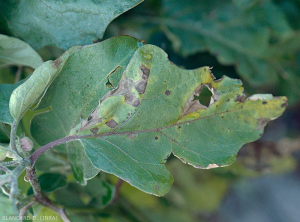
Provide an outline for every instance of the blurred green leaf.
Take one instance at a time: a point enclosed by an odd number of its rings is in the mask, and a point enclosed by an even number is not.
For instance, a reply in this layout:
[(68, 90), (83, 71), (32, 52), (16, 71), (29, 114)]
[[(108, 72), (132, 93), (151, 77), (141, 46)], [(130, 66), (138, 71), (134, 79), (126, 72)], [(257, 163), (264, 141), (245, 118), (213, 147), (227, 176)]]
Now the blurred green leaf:
[(34, 222), (35, 221), (40, 221), (51, 220), (59, 222), (63, 222), (63, 221), (59, 215), (57, 213), (46, 207), (42, 207), (38, 214), (36, 215), (35, 216)]
[[(45, 173), (38, 177), (39, 182), (43, 192), (47, 193), (55, 190), (58, 188), (59, 188), (67, 186), (66, 177), (66, 176), (60, 174), (52, 173)], [(32, 195), (33, 193), (32, 186), (28, 191), (27, 195)]]
[(16, 84), (0, 84), (0, 108), (1, 106), (0, 113), (0, 121), (4, 123), (6, 123), (12, 125), (12, 124), (14, 120), (10, 113), (9, 106), (9, 101), (12, 93), (17, 87), (21, 85), (24, 81), (22, 81)]
[(84, 0), (86, 1), (71, 1), (67, 2), (63, 1), (46, 0), (42, 1), (34, 0), (30, 1), (22, 0), (10, 0), (6, 1), (1, 1), (0, 6), (2, 19), (14, 35), (24, 40), (31, 45), (35, 50), (47, 45), (55, 45), (65, 50), (75, 45), (83, 45), (90, 44), (98, 39), (102, 37), (107, 25), (116, 17), (140, 3), (143, 0), (118, 0), (113, 2), (108, 0), (100, 1)]
[(10, 136), (9, 132), (6, 128), (5, 124), (1, 122), (0, 123), (0, 143), (7, 143), (9, 142), (9, 138)]
[(86, 187), (75, 183), (71, 183), (65, 188), (54, 191), (54, 196), (57, 203), (62, 204), (68, 207), (83, 208), (101, 209), (108, 205), (113, 199), (115, 192), (114, 186), (110, 184), (102, 177), (97, 176), (92, 179), (87, 181)]
[(43, 63), (42, 59), (37, 52), (32, 49), (30, 45), (23, 41), (19, 39), (0, 34), (0, 68), (4, 66), (14, 65), (19, 66), (28, 66), (34, 69), (35, 69)]
[(12, 203), (8, 198), (1, 196), (0, 197), (0, 210), (1, 220), (4, 221), (6, 220), (15, 222), (19, 222), (18, 217), (16, 216), (18, 216), (17, 212), (15, 212), (13, 208)]

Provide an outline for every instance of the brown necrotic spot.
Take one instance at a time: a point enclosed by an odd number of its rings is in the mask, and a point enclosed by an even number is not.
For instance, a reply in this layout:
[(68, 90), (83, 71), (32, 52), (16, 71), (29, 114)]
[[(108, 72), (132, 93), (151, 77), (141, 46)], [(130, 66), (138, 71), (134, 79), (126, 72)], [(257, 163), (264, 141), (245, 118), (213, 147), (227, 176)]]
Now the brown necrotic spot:
[(262, 104), (265, 104), (263, 105), (267, 104), (267, 101), (263, 101)]
[(157, 186), (156, 184), (155, 189), (157, 189), (158, 191), (159, 187), (158, 184)]
[(130, 139), (132, 139), (136, 137), (136, 134), (132, 133), (131, 133), (126, 136)]
[(170, 95), (170, 91), (168, 90), (166, 90), (165, 93), (165, 95), (169, 96)]
[(158, 137), (156, 135), (155, 140), (158, 140)]
[(287, 107), (288, 105), (288, 101), (286, 100), (282, 105), (281, 103), (281, 107)]
[(113, 128), (114, 128), (118, 125), (116, 121), (113, 119), (109, 120), (109, 121), (105, 123), (108, 127)]
[(145, 91), (147, 83), (147, 80), (143, 79), (140, 80), (135, 83), (135, 89), (141, 94), (143, 94)]
[(97, 133), (99, 129), (96, 127), (89, 130), (94, 134), (98, 134)]
[(146, 65), (142, 65), (141, 64), (140, 69), (142, 73), (142, 75), (150, 76), (149, 75), (150, 73), (150, 69), (145, 66)]
[(234, 101), (237, 102), (244, 102), (246, 97), (245, 95), (238, 95)]
[(137, 107), (139, 106), (140, 102), (139, 100), (134, 93), (129, 93), (125, 95), (125, 102), (132, 105), (132, 106)]
[(261, 118), (257, 120), (257, 129), (255, 130), (259, 130), (263, 129), (270, 120), (271, 119), (265, 118)]
[(51, 62), (52, 67), (56, 69), (58, 69), (58, 68), (62, 61), (60, 58), (57, 59)]

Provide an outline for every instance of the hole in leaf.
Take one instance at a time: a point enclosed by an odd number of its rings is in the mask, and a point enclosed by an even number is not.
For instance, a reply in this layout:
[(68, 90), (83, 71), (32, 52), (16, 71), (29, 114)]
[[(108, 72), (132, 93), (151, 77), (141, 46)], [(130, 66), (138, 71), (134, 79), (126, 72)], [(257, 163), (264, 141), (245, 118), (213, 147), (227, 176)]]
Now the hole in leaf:
[(206, 85), (203, 85), (201, 92), (199, 96), (194, 95), (194, 97), (193, 101), (198, 100), (199, 100), (200, 103), (205, 106), (208, 107), (210, 103), (211, 99), (212, 93), (208, 88)]
[(107, 78), (106, 87), (109, 88), (113, 88), (113, 86), (111, 82), (110, 83), (109, 78)]

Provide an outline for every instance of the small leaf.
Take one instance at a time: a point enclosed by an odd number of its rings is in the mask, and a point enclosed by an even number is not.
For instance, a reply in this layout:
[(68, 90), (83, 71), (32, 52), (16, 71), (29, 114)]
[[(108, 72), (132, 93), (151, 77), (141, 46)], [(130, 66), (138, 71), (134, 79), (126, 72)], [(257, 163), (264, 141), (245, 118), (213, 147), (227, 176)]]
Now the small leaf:
[(54, 61), (48, 61), (44, 63), (34, 71), (32, 75), (21, 85), (14, 90), (10, 98), (9, 105), (10, 112), (12, 117), (17, 120), (23, 116), (26, 111), (42, 98), (47, 89), (54, 79), (59, 71), (63, 66), (68, 57), (75, 51), (79, 49), (79, 47), (73, 47), (65, 53), (58, 59)]
[(89, 0), (83, 1), (71, 1), (67, 2), (30, 0), (30, 2), (26, 0), (9, 0), (0, 3), (1, 12), (0, 16), (3, 16), (3, 21), (7, 22), (7, 26), (13, 34), (29, 43), (35, 50), (47, 45), (55, 45), (58, 47), (66, 50), (75, 45), (83, 45), (90, 44), (99, 38), (101, 39), (108, 24), (116, 17), (140, 3), (143, 0), (116, 0), (112, 2), (108, 0), (96, 1)]
[(0, 34), (0, 68), (4, 66), (12, 65), (23, 66), (28, 66), (34, 69), (35, 69), (43, 63), (42, 59), (37, 52), (32, 49), (30, 45), (25, 42), (21, 40), (16, 38), (3, 35)]
[(0, 113), (0, 121), (4, 123), (6, 123), (12, 125), (12, 124), (14, 120), (10, 113), (9, 106), (9, 102), (12, 92), (20, 85), (25, 81), (22, 81), (16, 84), (0, 84), (0, 108), (1, 106)]
[[(43, 192), (50, 192), (55, 190), (58, 188), (64, 187), (67, 185), (66, 178), (64, 175), (53, 173), (45, 173), (38, 177), (39, 182)], [(33, 194), (32, 186), (28, 191), (27, 195), (29, 195)]]

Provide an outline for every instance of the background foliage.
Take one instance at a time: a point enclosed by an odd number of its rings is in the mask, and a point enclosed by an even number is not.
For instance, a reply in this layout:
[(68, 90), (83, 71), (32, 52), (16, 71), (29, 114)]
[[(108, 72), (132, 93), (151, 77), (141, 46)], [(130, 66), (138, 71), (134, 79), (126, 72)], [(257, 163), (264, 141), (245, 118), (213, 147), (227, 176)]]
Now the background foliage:
[[(189, 69), (205, 66), (214, 66), (213, 73), (218, 79), (224, 75), (243, 80), (246, 96), (257, 93), (271, 93), (276, 96), (288, 96), (290, 105), (282, 117), (268, 124), (263, 136), (260, 140), (245, 146), (239, 152), (236, 163), (228, 167), (208, 170), (199, 170), (183, 164), (171, 156), (166, 165), (176, 180), (167, 195), (160, 198), (146, 194), (136, 189), (112, 176), (101, 173), (92, 180), (85, 181), (86, 174), (82, 176), (81, 183), (87, 185), (82, 188), (71, 174), (71, 167), (66, 161), (67, 150), (58, 148), (50, 151), (38, 159), (37, 166), (43, 190), (50, 193), (50, 198), (67, 207), (67, 212), (72, 221), (165, 221), (251, 221), (255, 220), (274, 221), (297, 221), (300, 215), (294, 207), (299, 205), (299, 184), (300, 114), (300, 27), (300, 2), (296, 0), (269, 0), (217, 1), (193, 0), (181, 1), (153, 0), (144, 2), (115, 19), (107, 28), (104, 34), (104, 39), (119, 35), (129, 35), (158, 46), (166, 51), (171, 61), (180, 66)], [(100, 22), (98, 17), (91, 17), (94, 6), (89, 6), (92, 1), (86, 1), (87, 6), (64, 4), (58, 6), (54, 1), (48, 1), (52, 10), (45, 8), (42, 1), (33, 1), (32, 5), (21, 6), (27, 1), (8, 1), (9, 4), (0, 3), (1, 13), (0, 33), (22, 39), (38, 51), (43, 60), (55, 59), (72, 45), (90, 44), (102, 38), (106, 26), (97, 32)], [(24, 61), (22, 69), (8, 63), (0, 69), (0, 83), (12, 84), (30, 75), (40, 60), (32, 59), (35, 63)], [(30, 121), (35, 112), (28, 111), (22, 120), (19, 131), (24, 131), (30, 137), (29, 127)], [(66, 14), (77, 24), (73, 28), (66, 28), (61, 12), (54, 14), (58, 9), (68, 11), (75, 11), (76, 16), (70, 12)], [(8, 126), (0, 122), (0, 143), (8, 143)], [(19, 180), (22, 196), (31, 192), (21, 176)], [(35, 205), (30, 211), (46, 215), (49, 211)], [(32, 27), (27, 21), (37, 24), (31, 16), (44, 22), (38, 27)], [(67, 39), (77, 35), (87, 37), (78, 42)], [(132, 6), (126, 6), (123, 11), (135, 6), (139, 1), (127, 1)], [(3, 92), (7, 92), (12, 87), (5, 84)], [(47, 13), (37, 10), (40, 4)], [(120, 13), (114, 13), (106, 24)], [(49, 187), (51, 180), (55, 186)]]

